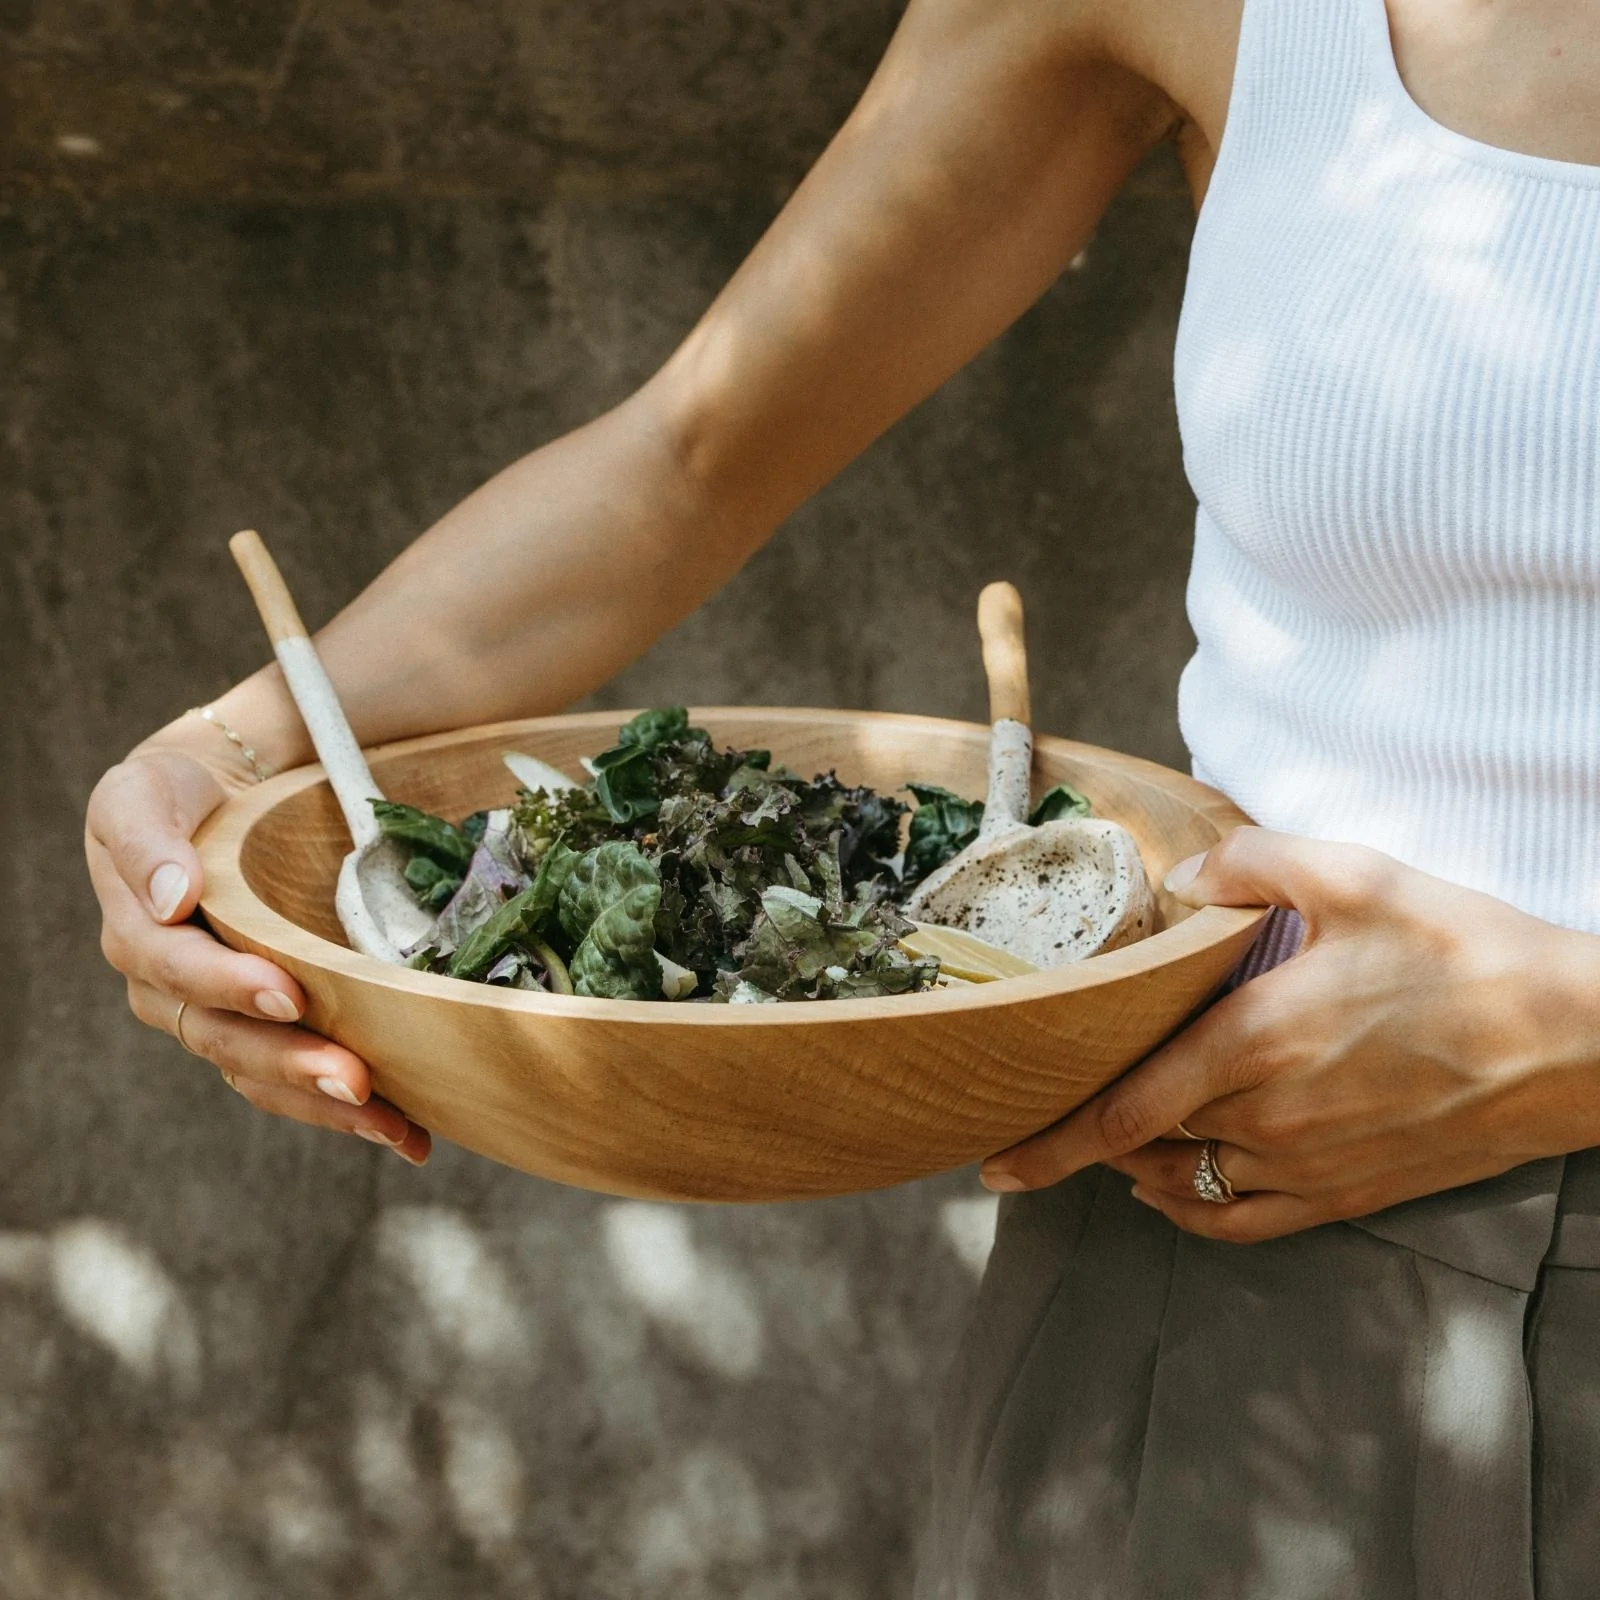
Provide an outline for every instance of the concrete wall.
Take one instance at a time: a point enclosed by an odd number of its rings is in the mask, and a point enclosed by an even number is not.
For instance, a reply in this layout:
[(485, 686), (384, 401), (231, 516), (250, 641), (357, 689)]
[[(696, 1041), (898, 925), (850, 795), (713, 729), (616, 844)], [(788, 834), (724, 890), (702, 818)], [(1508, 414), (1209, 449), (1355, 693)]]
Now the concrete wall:
[[(676, 1210), (617, 1202), (526, 1179), (445, 1147), (420, 1174), (368, 1146), (257, 1117), (175, 1046), (129, 1020), (117, 978), (102, 965), (77, 836), (96, 774), (149, 728), (256, 667), (265, 650), (222, 541), (246, 523), (268, 531), (310, 620), (325, 617), (435, 516), (503, 462), (614, 401), (654, 368), (757, 236), (862, 85), (895, 17), (889, 3), (632, 0), (626, 5), (175, 4), (2, 0), (13, 80), (9, 166), (0, 177), (0, 628), (9, 881), (0, 1012), (0, 1594), (8, 1600), (180, 1600), (891, 1597), (907, 1594), (931, 1403), (969, 1302), (992, 1212), (968, 1173), (857, 1200), (784, 1208)], [(982, 714), (970, 605), (982, 580), (1011, 575), (1030, 601), (1039, 725), (1179, 763), (1172, 690), (1189, 643), (1180, 608), (1190, 512), (1170, 410), (1169, 358), (1190, 217), (1173, 170), (1158, 162), (1137, 177), (1086, 256), (1029, 317), (806, 507), (725, 593), (596, 697), (596, 703), (775, 701)]]

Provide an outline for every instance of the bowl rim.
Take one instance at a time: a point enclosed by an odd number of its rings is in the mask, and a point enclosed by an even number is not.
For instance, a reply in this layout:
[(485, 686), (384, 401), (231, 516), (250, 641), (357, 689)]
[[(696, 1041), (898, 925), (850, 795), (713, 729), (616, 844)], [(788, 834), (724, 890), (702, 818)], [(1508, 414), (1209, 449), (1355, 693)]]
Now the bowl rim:
[[(648, 1026), (831, 1026), (975, 1011), (1051, 997), (1138, 977), (1210, 948), (1262, 923), (1271, 908), (1208, 906), (1136, 943), (1066, 966), (983, 984), (826, 1003), (743, 1006), (640, 1003), (541, 993), (475, 983), (385, 963), (324, 938), (284, 916), (255, 894), (240, 863), (245, 840), (259, 821), (279, 803), (326, 780), (320, 763), (287, 770), (232, 796), (207, 818), (194, 837), (205, 879), (199, 907), (212, 922), (274, 955), (391, 991), (492, 1010)], [(1185, 799), (1223, 834), (1252, 820), (1225, 795), (1178, 770), (1102, 747), (1035, 733), (1035, 747), (1094, 764), (1114, 766), (1120, 773)], [(625, 709), (560, 714), (479, 724), (367, 747), (369, 762), (502, 737), (512, 740), (555, 725), (565, 730), (612, 728), (636, 713)], [(846, 717), (853, 723), (918, 724), (933, 732), (988, 742), (988, 725), (916, 714), (799, 707), (705, 706), (689, 708), (696, 720), (751, 719), (804, 726)]]

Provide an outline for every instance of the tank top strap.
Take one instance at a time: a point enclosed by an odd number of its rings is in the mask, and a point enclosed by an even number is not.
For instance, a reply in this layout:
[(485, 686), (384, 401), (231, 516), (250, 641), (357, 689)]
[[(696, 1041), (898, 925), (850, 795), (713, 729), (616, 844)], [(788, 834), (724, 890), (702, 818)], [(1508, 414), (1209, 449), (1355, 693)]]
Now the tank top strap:
[(1379, 113), (1394, 93), (1385, 0), (1244, 0), (1236, 62), (1219, 162), (1274, 156), (1286, 147), (1347, 138), (1353, 111), (1364, 105)]

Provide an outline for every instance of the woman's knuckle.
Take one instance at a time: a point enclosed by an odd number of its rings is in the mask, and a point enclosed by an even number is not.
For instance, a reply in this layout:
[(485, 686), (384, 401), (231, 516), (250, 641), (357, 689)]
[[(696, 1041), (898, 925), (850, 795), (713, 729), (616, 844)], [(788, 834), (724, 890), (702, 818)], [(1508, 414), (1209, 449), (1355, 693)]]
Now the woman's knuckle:
[(100, 948), (103, 958), (117, 971), (126, 973), (130, 965), (128, 943), (119, 930), (109, 920), (102, 923), (100, 938)]
[(1257, 1086), (1271, 1078), (1276, 1068), (1277, 1060), (1276, 1053), (1267, 1041), (1247, 1035), (1221, 1062), (1218, 1072), (1218, 1096), (1246, 1091)]
[(1389, 1199), (1378, 1184), (1360, 1183), (1329, 1195), (1324, 1202), (1324, 1208), (1330, 1220), (1342, 1221), (1367, 1216), (1383, 1208)]
[(97, 834), (119, 872), (125, 875), (143, 856), (142, 846), (145, 832), (139, 817), (128, 808), (129, 791), (124, 786), (103, 809), (97, 823)]
[(1097, 1130), (1105, 1146), (1112, 1149), (1129, 1149), (1147, 1143), (1154, 1137), (1149, 1116), (1141, 1100), (1130, 1094), (1124, 1093), (1111, 1096), (1101, 1107), (1097, 1119)]
[(103, 840), (108, 823), (115, 812), (118, 795), (125, 788), (129, 775), (127, 763), (118, 762), (103, 772), (91, 791), (86, 813), (87, 826)]
[(1386, 898), (1392, 892), (1399, 864), (1393, 858), (1366, 846), (1349, 845), (1339, 848), (1326, 882), (1328, 897), (1340, 909), (1349, 911), (1360, 910)]
[(1260, 1243), (1276, 1235), (1277, 1229), (1262, 1218), (1247, 1214), (1243, 1215), (1231, 1214), (1220, 1218), (1223, 1231), (1216, 1236), (1229, 1242), (1244, 1244)]
[(1248, 826), (1232, 829), (1207, 851), (1207, 866), (1230, 869), (1238, 863), (1242, 852), (1247, 852), (1253, 847), (1258, 830)]
[(126, 994), (128, 1007), (135, 1020), (148, 1026), (155, 1025), (144, 986), (130, 977), (126, 983)]
[(1255, 1108), (1251, 1117), (1251, 1132), (1262, 1145), (1272, 1148), (1293, 1148), (1302, 1143), (1310, 1125), (1310, 1114), (1303, 1108), (1290, 1103), (1265, 1105)]
[(191, 1005), (185, 1012), (183, 1028), (184, 1042), (193, 1053), (217, 1065), (233, 1070), (228, 1061), (228, 1039), (226, 1031), (211, 1013)]
[(1296, 1151), (1293, 1163), (1293, 1183), (1296, 1192), (1308, 1195), (1325, 1194), (1334, 1190), (1345, 1177), (1345, 1158), (1335, 1152), (1309, 1148)]
[(1213, 1239), (1220, 1237), (1219, 1230), (1223, 1224), (1220, 1207), (1214, 1208), (1208, 1207), (1204, 1209), (1195, 1208), (1183, 1210), (1173, 1220), (1180, 1229), (1198, 1237)]
[(190, 977), (189, 966), (180, 953), (165, 944), (152, 958), (152, 980), (157, 986), (170, 993), (180, 993), (187, 986)]

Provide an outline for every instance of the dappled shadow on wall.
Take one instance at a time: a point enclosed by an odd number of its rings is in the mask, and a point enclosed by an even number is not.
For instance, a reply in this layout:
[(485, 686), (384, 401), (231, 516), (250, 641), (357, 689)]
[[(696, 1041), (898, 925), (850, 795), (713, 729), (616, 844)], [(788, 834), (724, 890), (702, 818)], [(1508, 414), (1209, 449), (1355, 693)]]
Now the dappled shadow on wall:
[[(906, 1295), (919, 1261), (900, 1258), (882, 1273), (800, 1207), (727, 1212), (597, 1200), (574, 1219), (573, 1207), (489, 1230), (451, 1206), (384, 1207), (312, 1302), (303, 1331), (284, 1348), (249, 1340), (274, 1286), (241, 1273), (207, 1293), (184, 1288), (150, 1245), (92, 1217), (43, 1233), (0, 1234), (0, 1313), (10, 1328), (0, 1380), (0, 1592), (9, 1600), (248, 1600), (364, 1593), (392, 1597), (739, 1596), (876, 1598), (906, 1586), (910, 1537), (905, 1504), (917, 1504), (929, 1411), (938, 1380), (915, 1296), (969, 1294), (993, 1239), (994, 1202), (942, 1179), (916, 1242), (924, 1284)], [(47, 1512), (63, 1472), (83, 1473), (64, 1500), (101, 1508), (93, 1529)], [(253, 1415), (228, 1370), (243, 1359), (255, 1369), (248, 1386), (278, 1397)], [(65, 1440), (59, 1428), (91, 1411), (92, 1435)]]

